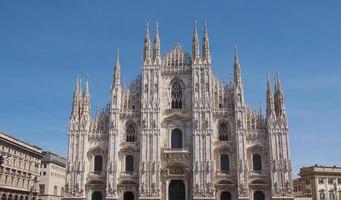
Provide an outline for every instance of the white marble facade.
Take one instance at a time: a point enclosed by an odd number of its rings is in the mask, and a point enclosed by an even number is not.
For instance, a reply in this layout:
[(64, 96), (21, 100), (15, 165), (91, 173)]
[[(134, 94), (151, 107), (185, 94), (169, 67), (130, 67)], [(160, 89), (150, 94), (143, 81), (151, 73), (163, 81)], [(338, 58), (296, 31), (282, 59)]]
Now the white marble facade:
[(265, 116), (251, 108), (245, 103), (241, 69), (236, 48), (233, 69), (233, 78), (229, 83), (219, 80), (212, 72), (211, 59), (207, 29), (205, 22), (201, 48), (200, 46), (195, 22), (191, 54), (185, 52), (183, 48), (178, 44), (161, 58), (160, 51), (160, 38), (157, 23), (153, 41), (151, 42), (148, 25), (146, 29), (141, 73), (131, 84), (125, 87), (121, 85), (119, 55), (118, 50), (116, 56), (110, 102), (93, 117), (90, 111), (90, 98), (88, 81), (86, 79), (84, 93), (82, 93), (80, 79), (77, 79), (69, 125), (67, 176), (65, 190), (65, 199), (125, 199), (155, 200), (228, 199), (248, 199), (252, 200), (271, 199), (293, 199), (291, 159), (289, 151), (287, 117), (285, 109), (283, 93), (278, 75), (275, 82), (275, 88), (273, 92), (269, 77), (265, 94), (267, 103)]

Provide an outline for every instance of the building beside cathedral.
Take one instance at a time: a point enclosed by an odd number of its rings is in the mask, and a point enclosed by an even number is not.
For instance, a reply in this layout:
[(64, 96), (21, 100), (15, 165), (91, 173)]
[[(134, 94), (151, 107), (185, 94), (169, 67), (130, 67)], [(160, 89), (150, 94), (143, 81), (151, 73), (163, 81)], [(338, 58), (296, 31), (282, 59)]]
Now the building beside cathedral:
[(117, 51), (114, 67), (111, 97), (107, 105), (93, 117), (90, 108), (89, 80), (85, 81), (84, 94), (78, 77), (74, 93), (72, 108), (69, 124), (68, 140), (67, 171), (64, 199), (83, 199), (100, 200), (104, 199), (145, 200), (221, 200), (240, 199), (257, 200), (272, 199), (283, 200), (293, 199), (293, 190), (291, 160), (289, 149), (287, 116), (284, 103), (284, 96), (278, 75), (276, 79), (274, 92), (268, 75), (266, 94), (266, 116), (253, 109), (245, 102), (241, 68), (236, 48), (233, 69), (233, 80), (228, 83), (218, 79), (212, 72), (208, 33), (205, 21), (201, 51), (195, 21), (191, 55), (178, 44), (161, 58), (158, 24), (156, 24), (153, 44), (150, 39), (148, 24), (144, 41), (142, 67), (140, 75), (127, 87), (121, 86), (120, 71), (119, 52)]

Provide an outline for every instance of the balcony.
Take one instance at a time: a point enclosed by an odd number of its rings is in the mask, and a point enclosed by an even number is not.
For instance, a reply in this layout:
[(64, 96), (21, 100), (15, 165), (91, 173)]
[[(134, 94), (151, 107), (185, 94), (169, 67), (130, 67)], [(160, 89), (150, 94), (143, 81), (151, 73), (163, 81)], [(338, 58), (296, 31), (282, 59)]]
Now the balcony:
[(89, 173), (89, 178), (92, 179), (98, 179), (106, 177), (105, 176), (105, 172), (103, 171), (92, 171), (90, 172)]
[(166, 160), (170, 159), (174, 161), (178, 161), (189, 160), (190, 154), (189, 150), (186, 148), (163, 148), (162, 151), (162, 158)]

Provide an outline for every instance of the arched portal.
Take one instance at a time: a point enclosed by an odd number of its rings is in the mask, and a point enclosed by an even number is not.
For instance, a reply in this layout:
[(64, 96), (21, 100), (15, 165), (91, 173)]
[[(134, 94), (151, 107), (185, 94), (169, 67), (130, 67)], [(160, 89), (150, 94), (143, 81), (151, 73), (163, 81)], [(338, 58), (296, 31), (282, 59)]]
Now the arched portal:
[(261, 191), (255, 191), (254, 196), (254, 200), (265, 200), (265, 196), (263, 192)]
[(168, 196), (169, 196), (168, 200), (185, 200), (186, 195), (185, 186), (182, 180), (172, 180), (170, 184), (169, 183), (169, 187)]
[(124, 200), (134, 200), (134, 194), (132, 192), (128, 191), (124, 193)]
[(230, 192), (226, 191), (224, 191), (221, 193), (220, 200), (231, 200), (231, 196)]
[(92, 193), (92, 195), (91, 200), (102, 200), (102, 193), (98, 191), (96, 191)]

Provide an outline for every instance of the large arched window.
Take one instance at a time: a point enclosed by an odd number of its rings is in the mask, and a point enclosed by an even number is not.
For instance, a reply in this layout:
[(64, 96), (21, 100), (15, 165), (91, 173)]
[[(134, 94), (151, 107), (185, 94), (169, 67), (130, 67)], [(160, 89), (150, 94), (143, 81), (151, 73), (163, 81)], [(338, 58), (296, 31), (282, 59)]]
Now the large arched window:
[(96, 157), (95, 155), (94, 164), (94, 171), (97, 172), (101, 172), (102, 170), (103, 160), (102, 156), (98, 155)]
[(261, 191), (255, 191), (254, 196), (254, 200), (265, 200), (265, 196), (263, 192)]
[(182, 134), (181, 130), (179, 129), (174, 129), (173, 131), (172, 129), (171, 138), (171, 148), (181, 148), (183, 147)]
[(220, 167), (221, 171), (227, 173), (230, 169), (229, 156), (227, 154), (224, 154), (220, 155)]
[(135, 126), (132, 124), (128, 124), (126, 128), (126, 141), (129, 142), (135, 142), (136, 140), (136, 133)]
[(128, 172), (133, 172), (134, 170), (134, 157), (132, 155), (128, 155), (126, 156), (125, 165), (125, 171)]
[(176, 81), (172, 84), (171, 89), (171, 108), (174, 109), (181, 109), (182, 107), (183, 100), (183, 96), (182, 85), (177, 81)]
[(218, 128), (219, 134), (219, 141), (227, 141), (229, 140), (228, 135), (228, 128), (226, 124), (225, 123), (221, 123), (219, 126), (219, 130)]
[(252, 158), (253, 160), (253, 170), (256, 171), (261, 171), (262, 169), (262, 160), (260, 155), (258, 154), (254, 154)]

